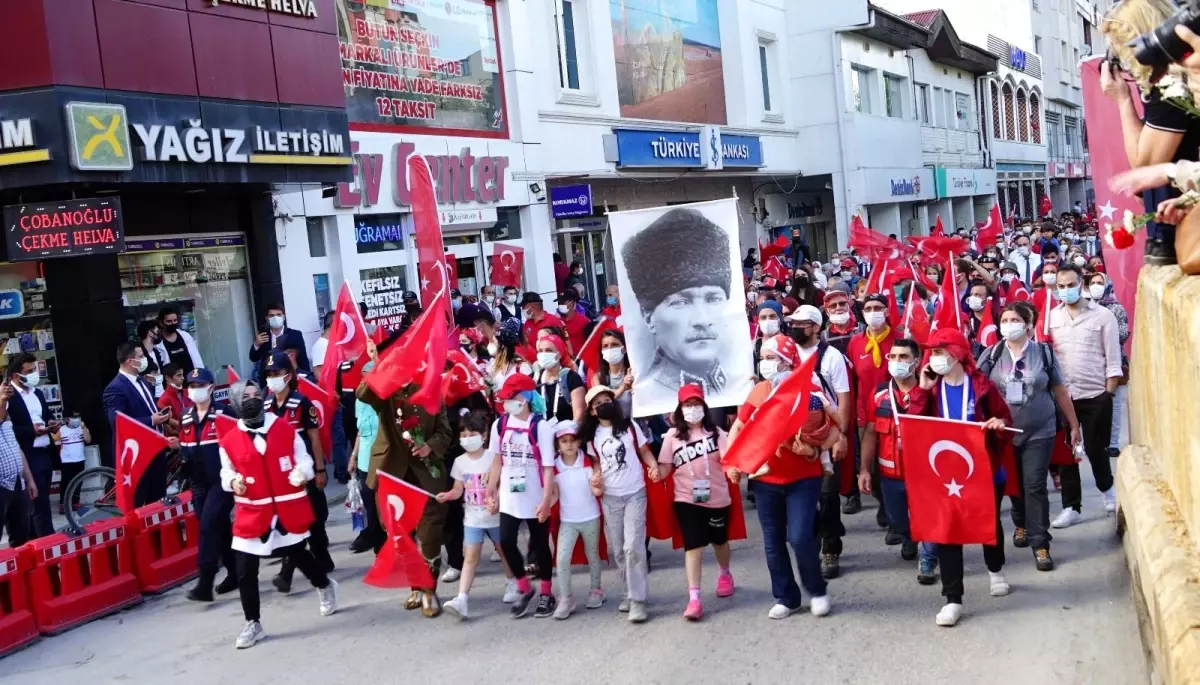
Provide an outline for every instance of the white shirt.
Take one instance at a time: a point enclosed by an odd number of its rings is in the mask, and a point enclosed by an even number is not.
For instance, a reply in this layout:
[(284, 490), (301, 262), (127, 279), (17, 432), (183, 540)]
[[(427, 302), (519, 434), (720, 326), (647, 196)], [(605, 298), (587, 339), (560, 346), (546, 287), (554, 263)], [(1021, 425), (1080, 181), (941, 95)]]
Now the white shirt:
[(600, 517), (600, 510), (597, 498), (592, 492), (589, 482), (592, 472), (592, 468), (584, 466), (584, 456), (579, 453), (573, 466), (566, 465), (560, 457), (556, 457), (555, 462), (556, 472), (555, 481), (558, 488), (560, 503), (560, 518), (564, 523), (582, 523), (592, 521)]
[(464, 527), (490, 529), (499, 526), (500, 521), (498, 513), (494, 515), (488, 513), (486, 497), (489, 478), (494, 460), (494, 453), (484, 450), (478, 458), (473, 458), (467, 454), (462, 454), (455, 459), (450, 473), (452, 480), (463, 482)]
[[(281, 533), (277, 528), (278, 516), (273, 516), (270, 525), (270, 534), (265, 543), (260, 537), (250, 538), (233, 537), (232, 549), (257, 556), (270, 556), (274, 550), (298, 544), (310, 536), (307, 530), (300, 533)], [(308, 481), (314, 478), (314, 464), (298, 432), (294, 436), (292, 452), (294, 468), (299, 470)], [(269, 411), (265, 413), (263, 425), (257, 428), (248, 428), (242, 420), (238, 419), (238, 428), (253, 435), (253, 443), (257, 451), (262, 455), (266, 450), (266, 434), (278, 417)], [(219, 453), (222, 464), (220, 474), (222, 488), (229, 492), (233, 492), (232, 481), (239, 476), (224, 448), (220, 448)]]
[[(836, 393), (849, 393), (850, 389), (846, 358), (836, 349), (831, 346), (826, 348), (826, 352), (814, 371), (813, 380), (816, 386), (824, 390), (827, 382), (831, 386), (835, 396), (828, 398), (832, 407), (835, 411), (838, 407)], [(815, 345), (809, 349), (798, 348), (800, 359), (796, 366), (802, 365), (819, 347)], [(817, 376), (821, 376), (826, 380), (824, 382)]]
[[(45, 425), (45, 420), (42, 414), (42, 407), (41, 402), (33, 388), (27, 388), (23, 383), (19, 387), (15, 385), (13, 387), (24, 403), (30, 416), (32, 424), (36, 426), (40, 424)], [(49, 433), (36, 437), (31, 446), (35, 448), (45, 447), (49, 446), (51, 439)]]
[[(593, 439), (585, 447), (588, 454), (599, 461), (604, 481), (604, 494), (623, 498), (645, 489), (644, 471), (636, 445), (646, 446), (647, 442), (636, 422), (632, 422), (629, 430), (615, 438), (611, 426), (598, 426)], [(635, 446), (634, 435), (635, 431), (637, 439)]]
[(543, 497), (542, 468), (553, 467), (555, 457), (553, 428), (548, 421), (538, 421), (536, 441), (537, 445), (536, 456), (528, 432), (519, 431), (530, 427), (530, 419), (521, 420), (508, 417), (506, 434), (500, 435), (501, 418), (493, 423), (490, 445), (497, 451), (502, 461), (500, 481), (497, 485), (500, 512), (524, 520), (536, 518), (536, 510)]
[(79, 463), (85, 461), (85, 448), (83, 427), (74, 428), (64, 425), (59, 429), (59, 440), (61, 444), (60, 458), (63, 463)]
[(1040, 254), (1032, 253), (1027, 257), (1022, 254), (1019, 249), (1015, 249), (1009, 254), (1008, 259), (1017, 267), (1018, 277), (1024, 282), (1026, 286), (1031, 286), (1037, 279), (1036, 272), (1041, 267), (1042, 261)]
[(158, 408), (156, 404), (148, 394), (148, 391), (144, 383), (141, 382), (138, 376), (129, 373), (122, 368), (118, 372), (132, 383), (138, 395), (146, 402), (152, 413), (157, 412)]
[(311, 350), (310, 357), (310, 365), (314, 368), (323, 364), (328, 345), (328, 339), (322, 335), (314, 344)]

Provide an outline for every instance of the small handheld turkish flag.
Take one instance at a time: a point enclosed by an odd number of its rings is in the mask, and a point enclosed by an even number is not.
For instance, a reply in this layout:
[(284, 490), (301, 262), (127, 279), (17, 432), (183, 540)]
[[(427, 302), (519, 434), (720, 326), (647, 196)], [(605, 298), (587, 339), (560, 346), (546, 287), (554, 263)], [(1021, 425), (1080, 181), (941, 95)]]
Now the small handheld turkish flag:
[(228, 384), (232, 384), (241, 381), (240, 377), (234, 368), (228, 364), (224, 368), (225, 368), (227, 375), (227, 380)]
[(481, 371), (475, 366), (475, 362), (460, 349), (453, 349), (448, 352), (447, 359), (453, 366), (442, 375), (442, 393), (444, 403), (448, 406), (454, 405), (471, 394), (485, 389), (487, 385), (486, 379)]
[(1003, 238), (1003, 227), (1001, 215), (998, 203), (994, 203), (989, 213), (987, 221), (981, 226), (976, 236), (976, 241), (977, 249), (981, 251), (988, 247), (994, 246)]
[(325, 356), (321, 363), (320, 387), (331, 397), (338, 397), (341, 389), (337, 387), (337, 377), (339, 368), (345, 361), (358, 359), (366, 354), (367, 330), (349, 284), (344, 282), (340, 291), (334, 312), (333, 322), (330, 328)]
[(908, 493), (912, 539), (941, 544), (997, 544), (997, 512), (992, 469), (986, 446), (983, 424), (917, 416), (898, 415), (903, 450), (905, 483)]
[(332, 444), (332, 417), (335, 406), (333, 398), (338, 396), (332, 396), (322, 388), (306, 378), (297, 378), (297, 390), (312, 403), (314, 409), (317, 413), (319, 437), (324, 454), (327, 460), (332, 458), (331, 448)]
[(999, 338), (998, 331), (993, 311), (993, 305), (992, 298), (988, 298), (985, 304), (982, 317), (977, 334), (977, 342), (984, 347), (989, 347), (997, 342)]
[(117, 412), (115, 420), (116, 486), (117, 507), (124, 515), (134, 511), (134, 493), (141, 478), (154, 458), (169, 446), (167, 438), (152, 428), (121, 412)]
[(520, 288), (523, 271), (524, 251), (522, 247), (493, 242), (493, 254), (491, 260), (491, 285), (499, 287), (507, 287)]
[(374, 563), (364, 577), (364, 583), (381, 588), (395, 588), (408, 587), (420, 589), (433, 589), (434, 583), (429, 566), (413, 541), (412, 534), (423, 515), (427, 502), (433, 498), (431, 494), (382, 471), (377, 471), (377, 503), (388, 537)]
[(813, 374), (819, 355), (815, 353), (793, 373), (775, 388), (762, 404), (758, 406), (728, 448), (722, 463), (745, 474), (756, 474), (788, 437), (794, 436), (800, 431), (808, 417), (810, 392), (813, 384)]
[(427, 406), (429, 413), (436, 413), (441, 400), (441, 379), (446, 358), (448, 325), (444, 308), (440, 305), (444, 296), (439, 295), (406, 332), (402, 338), (377, 359), (375, 370), (366, 376), (368, 386), (379, 398), (387, 398), (408, 384), (415, 382), (420, 386), (419, 392), (410, 398), (410, 402), (426, 405), (427, 398), (432, 407)]

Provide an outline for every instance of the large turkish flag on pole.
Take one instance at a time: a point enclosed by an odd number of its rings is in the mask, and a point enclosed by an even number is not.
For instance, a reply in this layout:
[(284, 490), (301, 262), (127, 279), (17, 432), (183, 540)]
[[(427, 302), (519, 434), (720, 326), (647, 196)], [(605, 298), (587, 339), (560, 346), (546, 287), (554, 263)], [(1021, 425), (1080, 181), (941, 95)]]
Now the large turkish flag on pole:
[(361, 359), (366, 354), (367, 330), (349, 284), (344, 282), (340, 291), (334, 313), (335, 314), (328, 338), (328, 344), (319, 379), (320, 387), (332, 398), (340, 397), (341, 388), (337, 384), (338, 371), (343, 361)]
[(376, 587), (387, 588), (410, 587), (424, 589), (434, 589), (432, 574), (427, 563), (412, 539), (412, 534), (422, 517), (425, 507), (433, 495), (380, 470), (377, 474), (377, 504), (380, 517), (387, 532), (388, 537), (374, 563), (364, 577), (363, 582)]
[(520, 289), (523, 270), (524, 252), (522, 247), (493, 242), (493, 254), (491, 258), (491, 285), (499, 287), (512, 287)]
[(156, 430), (121, 412), (116, 412), (115, 421), (116, 473), (116, 497), (119, 510), (125, 515), (134, 511), (134, 494), (141, 478), (153, 459), (170, 445), (167, 438)]
[(747, 475), (754, 475), (787, 439), (797, 434), (803, 426), (808, 416), (810, 394), (813, 384), (813, 374), (819, 355), (814, 352), (804, 364), (775, 388), (763, 403), (758, 406), (728, 448), (722, 460), (724, 466), (732, 467)]
[(997, 514), (993, 475), (986, 447), (984, 424), (918, 416), (898, 415), (903, 448), (904, 474), (908, 497), (912, 539), (941, 544), (997, 544), (996, 529)]
[(432, 174), (424, 155), (412, 155), (407, 162), (414, 224), (414, 239), (417, 253), (421, 303), (428, 309), (438, 294), (446, 294), (443, 305), (448, 315), (452, 315), (449, 290), (455, 286), (450, 284), (451, 275), (447, 265)]

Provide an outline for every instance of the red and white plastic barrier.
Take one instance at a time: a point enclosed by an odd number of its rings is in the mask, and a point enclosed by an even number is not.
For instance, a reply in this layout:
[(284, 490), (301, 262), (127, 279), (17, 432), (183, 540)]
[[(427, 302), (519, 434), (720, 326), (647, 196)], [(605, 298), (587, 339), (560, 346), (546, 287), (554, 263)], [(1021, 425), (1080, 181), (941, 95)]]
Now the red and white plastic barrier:
[(0, 550), (0, 657), (25, 646), (39, 639), (39, 631), (29, 604), (26, 582), (26, 572), (31, 564), (31, 557), (15, 549)]
[(137, 532), (133, 537), (134, 570), (141, 592), (157, 594), (179, 585), (197, 576), (199, 523), (192, 502), (192, 492), (180, 493), (178, 503), (169, 505), (157, 502), (139, 508), (125, 522)]

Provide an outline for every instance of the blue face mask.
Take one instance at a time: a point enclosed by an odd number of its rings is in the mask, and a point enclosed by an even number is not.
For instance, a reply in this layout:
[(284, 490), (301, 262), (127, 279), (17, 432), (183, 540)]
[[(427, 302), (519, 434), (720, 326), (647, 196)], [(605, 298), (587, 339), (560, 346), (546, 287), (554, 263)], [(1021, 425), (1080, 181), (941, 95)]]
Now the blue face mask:
[(612, 306), (616, 306), (618, 302), (618, 298), (609, 296), (606, 300), (607, 305)]
[(1059, 289), (1055, 291), (1055, 295), (1058, 300), (1067, 304), (1074, 304), (1080, 300), (1081, 296), (1081, 290), (1079, 286), (1066, 289)]

